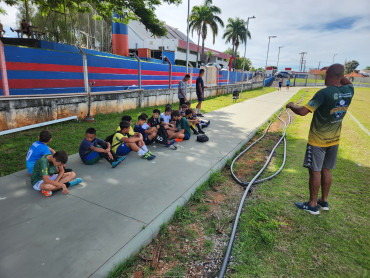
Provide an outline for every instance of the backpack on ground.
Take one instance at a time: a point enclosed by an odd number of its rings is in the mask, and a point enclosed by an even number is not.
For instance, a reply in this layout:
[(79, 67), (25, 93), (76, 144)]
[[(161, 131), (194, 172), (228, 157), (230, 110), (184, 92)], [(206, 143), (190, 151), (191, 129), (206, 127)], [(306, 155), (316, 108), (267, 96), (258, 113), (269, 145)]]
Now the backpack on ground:
[(204, 135), (206, 134), (202, 134), (197, 136), (197, 140), (196, 141), (204, 143), (202, 142), (205, 142), (209, 141), (209, 140), (208, 136)]
[(155, 139), (155, 142), (166, 145), (168, 144), (168, 135), (166, 130), (165, 130), (164, 126), (160, 125), (160, 127), (157, 132), (157, 135)]

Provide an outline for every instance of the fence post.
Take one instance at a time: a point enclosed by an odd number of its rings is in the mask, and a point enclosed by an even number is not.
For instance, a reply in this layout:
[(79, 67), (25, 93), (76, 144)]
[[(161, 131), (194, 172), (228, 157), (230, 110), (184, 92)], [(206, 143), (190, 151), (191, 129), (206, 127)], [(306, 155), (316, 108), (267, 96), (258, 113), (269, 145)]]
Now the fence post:
[(78, 46), (78, 48), (82, 55), (83, 65), (84, 82), (85, 89), (85, 93), (87, 93), (88, 95), (89, 89), (89, 85), (88, 72), (87, 61), (86, 54), (80, 46)]
[(6, 62), (4, 48), (2, 41), (0, 41), (0, 62), (2, 78), (3, 96), (9, 96), (9, 88), (7, 74), (6, 66)]

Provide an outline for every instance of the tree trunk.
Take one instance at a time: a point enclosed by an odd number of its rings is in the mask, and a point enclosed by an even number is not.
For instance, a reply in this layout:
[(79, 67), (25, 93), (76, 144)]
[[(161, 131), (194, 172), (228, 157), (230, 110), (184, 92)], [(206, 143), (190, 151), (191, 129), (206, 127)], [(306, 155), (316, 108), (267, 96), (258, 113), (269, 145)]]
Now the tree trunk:
[(25, 5), (25, 9), (26, 17), (26, 22), (29, 23), (29, 14), (28, 5), (28, 1), (26, 0), (24, 1)]

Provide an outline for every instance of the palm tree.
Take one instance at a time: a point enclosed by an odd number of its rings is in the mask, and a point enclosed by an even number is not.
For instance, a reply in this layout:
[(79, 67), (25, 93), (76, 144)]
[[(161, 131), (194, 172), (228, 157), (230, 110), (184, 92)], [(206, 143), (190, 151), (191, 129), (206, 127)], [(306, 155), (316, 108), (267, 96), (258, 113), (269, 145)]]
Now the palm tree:
[(245, 21), (237, 17), (235, 20), (231, 18), (228, 19), (228, 24), (227, 24), (225, 32), (223, 36), (223, 40), (225, 38), (227, 43), (231, 42), (232, 44), (232, 57), (236, 57), (236, 54), (240, 43), (245, 43), (246, 41), (247, 35), (250, 39), (251, 37), (249, 30), (248, 31), (248, 35), (247, 33), (246, 25)]
[(213, 45), (215, 42), (215, 38), (218, 33), (218, 24), (220, 24), (223, 28), (224, 24), (222, 20), (218, 15), (222, 12), (220, 8), (212, 5), (212, 0), (205, 0), (204, 4), (200, 6), (194, 6), (190, 18), (190, 23), (189, 25), (193, 34), (194, 31), (197, 31), (198, 37), (197, 61), (198, 65), (199, 47), (200, 36), (202, 38), (202, 56), (204, 53), (204, 43), (208, 33), (208, 25), (213, 33)]

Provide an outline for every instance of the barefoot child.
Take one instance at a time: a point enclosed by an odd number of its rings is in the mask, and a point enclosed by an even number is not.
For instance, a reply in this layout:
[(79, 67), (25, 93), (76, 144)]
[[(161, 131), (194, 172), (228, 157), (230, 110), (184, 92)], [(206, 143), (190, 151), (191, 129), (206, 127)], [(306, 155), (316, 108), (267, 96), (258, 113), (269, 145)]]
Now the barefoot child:
[(72, 172), (65, 173), (64, 166), (68, 160), (68, 154), (64, 151), (58, 151), (52, 155), (48, 154), (41, 157), (36, 163), (33, 169), (31, 179), (31, 183), (34, 189), (41, 192), (43, 194), (48, 197), (52, 195), (52, 191), (62, 190), (63, 194), (69, 194), (68, 187), (81, 183), (82, 179), (78, 178), (74, 180), (76, 173)]

